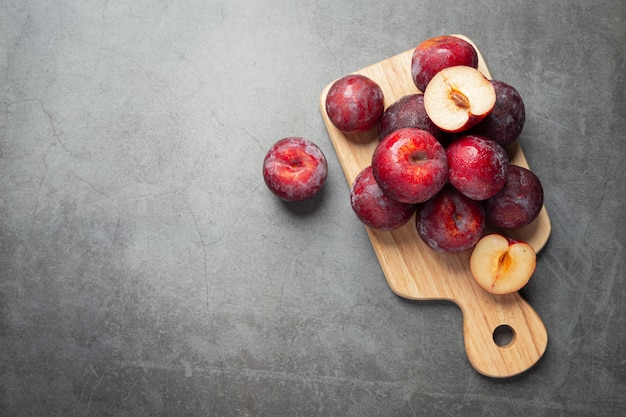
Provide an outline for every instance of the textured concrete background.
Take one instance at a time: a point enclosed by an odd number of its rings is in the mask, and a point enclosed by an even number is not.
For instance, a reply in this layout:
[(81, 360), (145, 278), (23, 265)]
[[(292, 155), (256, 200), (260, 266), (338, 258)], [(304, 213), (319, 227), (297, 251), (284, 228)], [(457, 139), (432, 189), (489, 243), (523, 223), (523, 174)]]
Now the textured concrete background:
[[(0, 0), (0, 416), (626, 416), (625, 194), (624, 169), (626, 118), (626, 3), (622, 0), (440, 1), (244, 1)], [(478, 375), (465, 358), (459, 309), (446, 302), (410, 302), (394, 296), (387, 286), (363, 227), (351, 213), (345, 179), (319, 114), (318, 97), (323, 87), (334, 79), (413, 47), (426, 37), (460, 32), (475, 40), (494, 77), (516, 86), (526, 102), (527, 121), (521, 141), (530, 165), (543, 182), (553, 227), (550, 241), (538, 259), (536, 275), (523, 293), (543, 319), (550, 336), (547, 353), (535, 368), (513, 379), (495, 380)], [(329, 159), (329, 178), (322, 195), (307, 204), (289, 205), (277, 201), (262, 184), (261, 158), (274, 141), (295, 134), (318, 142)]]

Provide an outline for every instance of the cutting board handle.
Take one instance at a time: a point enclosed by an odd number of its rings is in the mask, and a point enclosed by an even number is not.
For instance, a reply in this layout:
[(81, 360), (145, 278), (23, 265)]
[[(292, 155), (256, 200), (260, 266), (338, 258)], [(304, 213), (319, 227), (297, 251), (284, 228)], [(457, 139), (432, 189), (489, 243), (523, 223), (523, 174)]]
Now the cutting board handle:
[[(545, 327), (541, 319), (534, 309), (517, 293), (495, 296), (483, 291), (476, 294), (481, 300), (467, 298), (462, 302), (457, 302), (463, 314), (463, 328), (466, 353), (471, 364), (478, 372), (489, 377), (500, 378), (510, 377), (521, 373), (527, 370), (537, 363), (546, 350), (548, 337)], [(500, 336), (504, 335), (506, 340), (507, 332), (510, 337), (509, 341), (501, 341)]]

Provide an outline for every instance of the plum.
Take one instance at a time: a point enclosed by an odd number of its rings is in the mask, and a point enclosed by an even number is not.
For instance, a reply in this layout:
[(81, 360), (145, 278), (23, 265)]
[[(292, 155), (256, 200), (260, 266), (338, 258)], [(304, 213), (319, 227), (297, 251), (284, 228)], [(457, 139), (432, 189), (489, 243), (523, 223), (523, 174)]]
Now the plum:
[(426, 112), (434, 124), (446, 132), (457, 133), (466, 131), (480, 123), (492, 110), (496, 101), (495, 89), (487, 78), (477, 69), (467, 66), (456, 66), (442, 69), (431, 79), (424, 93), (424, 104)]
[(424, 97), (422, 93), (404, 95), (387, 107), (384, 112), (380, 121), (379, 130), (379, 140), (381, 140), (390, 133), (401, 128), (410, 127), (422, 129), (432, 134), (445, 147), (450, 141), (452, 135), (439, 129), (431, 120), (426, 112), (424, 105)]
[(278, 140), (268, 151), (263, 161), (263, 177), (267, 186), (276, 196), (285, 201), (290, 202), (303, 201), (309, 199), (318, 194), (325, 182), (328, 170), (326, 159), (321, 149), (314, 143), (307, 139), (300, 137), (289, 137)]
[(492, 233), (481, 238), (474, 247), (470, 257), (470, 270), (475, 281), (485, 290), (493, 294), (508, 294), (518, 291), (528, 283), (536, 268), (536, 253), (532, 246), (526, 242), (510, 238), (503, 235)]
[(525, 108), (524, 103), (518, 91), (512, 86), (501, 81), (491, 80), (493, 86), (496, 94), (496, 101), (491, 113), (478, 123), (472, 130), (473, 133), (481, 134), (494, 140), (504, 147), (517, 140), (521, 133), (525, 123)]
[(538, 177), (531, 171), (523, 167), (515, 165), (509, 165), (504, 187), (495, 195), (486, 201), (486, 210), (489, 221), (496, 226), (505, 229), (516, 229), (530, 224), (539, 214), (543, 206), (544, 195), (542, 185)]
[(391, 199), (384, 195), (373, 176), (371, 166), (368, 166), (359, 173), (353, 182), (350, 195), (352, 208), (358, 218), (368, 227), (379, 230), (392, 230), (400, 227), (407, 223), (414, 213), (416, 208), (415, 205), (399, 202)]
[(445, 68), (456, 66), (469, 66), (474, 68), (478, 68), (478, 54), (474, 46), (465, 40), (455, 36), (445, 35), (435, 37), (425, 40), (418, 45), (413, 52), (411, 64), (411, 72), (412, 78), (415, 84), (420, 91), (424, 92), (426, 87), (435, 74)]
[(505, 186), (509, 161), (505, 149), (493, 140), (480, 135), (465, 135), (451, 143), (446, 149), (449, 171), (449, 181), (455, 188), (468, 197), (475, 200), (485, 200), (493, 196)]
[(438, 252), (445, 253), (459, 253), (472, 248), (484, 233), (486, 220), (485, 210), (481, 202), (470, 199), (448, 184), (436, 195), (417, 209), (416, 220), (416, 226), (419, 235), (426, 245)]
[(436, 194), (445, 185), (448, 175), (448, 167), (444, 148), (433, 135), (424, 130), (413, 128), (403, 128), (393, 132), (385, 137), (376, 147), (373, 153), (371, 165), (374, 177), (385, 195), (390, 198), (402, 202), (412, 204), (422, 203)]
[(365, 76), (357, 74), (349, 74), (335, 81), (331, 86), (327, 94), (325, 102), (325, 109), (329, 119), (336, 128), (344, 133), (351, 134), (367, 132), (377, 126), (384, 111), (384, 95), (380, 86), (373, 80)]

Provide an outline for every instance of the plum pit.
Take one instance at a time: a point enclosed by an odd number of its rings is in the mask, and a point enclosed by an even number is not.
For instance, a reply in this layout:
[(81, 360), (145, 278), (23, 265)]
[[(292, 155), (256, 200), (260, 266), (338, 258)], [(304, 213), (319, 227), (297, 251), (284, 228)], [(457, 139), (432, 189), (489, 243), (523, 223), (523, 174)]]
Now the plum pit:
[(450, 98), (458, 108), (465, 110), (470, 110), (470, 105), (469, 100), (466, 95), (456, 88), (452, 86), (449, 93)]

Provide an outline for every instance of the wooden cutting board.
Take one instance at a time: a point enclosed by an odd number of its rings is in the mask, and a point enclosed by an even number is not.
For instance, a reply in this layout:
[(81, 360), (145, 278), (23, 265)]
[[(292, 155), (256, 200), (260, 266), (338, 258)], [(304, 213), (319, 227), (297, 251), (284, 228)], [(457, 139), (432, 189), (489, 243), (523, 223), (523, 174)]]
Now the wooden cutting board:
[[(469, 268), (470, 251), (457, 255), (439, 254), (425, 245), (417, 233), (414, 220), (410, 220), (405, 226), (393, 231), (378, 231), (365, 227), (388, 284), (393, 292), (399, 296), (414, 300), (448, 300), (458, 305), (462, 313), (465, 349), (468, 359), (474, 368), (483, 375), (499, 378), (514, 376), (532, 367), (544, 354), (547, 344), (547, 333), (541, 319), (532, 307), (517, 293), (501, 296), (491, 294), (482, 289), (473, 279)], [(321, 91), (320, 106), (322, 116), (349, 186), (361, 170), (371, 164), (371, 156), (378, 142), (376, 129), (365, 134), (345, 135), (333, 126), (325, 111), (326, 96), (332, 82)], [(355, 72), (367, 76), (379, 84), (385, 96), (385, 107), (405, 95), (419, 92), (411, 79), (410, 67), (413, 49), (404, 52)], [(551, 227), (547, 212), (544, 206), (541, 213), (533, 223), (508, 235), (529, 242), (539, 253), (549, 238)], [(507, 148), (511, 163), (528, 168), (528, 163), (517, 141)], [(503, 331), (513, 337), (508, 344), (496, 343), (495, 335)], [(479, 69), (486, 77), (492, 78), (479, 51)], [(466, 36), (455, 35), (471, 42)]]

